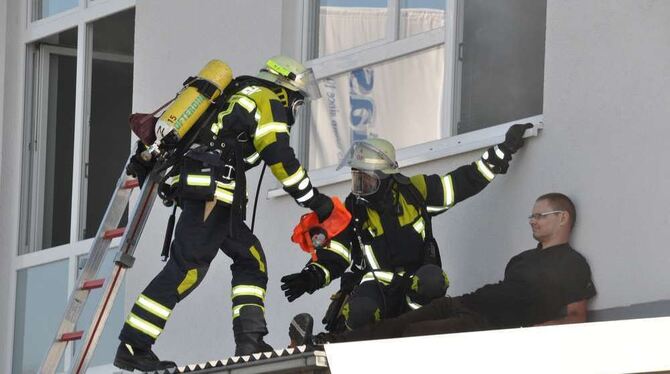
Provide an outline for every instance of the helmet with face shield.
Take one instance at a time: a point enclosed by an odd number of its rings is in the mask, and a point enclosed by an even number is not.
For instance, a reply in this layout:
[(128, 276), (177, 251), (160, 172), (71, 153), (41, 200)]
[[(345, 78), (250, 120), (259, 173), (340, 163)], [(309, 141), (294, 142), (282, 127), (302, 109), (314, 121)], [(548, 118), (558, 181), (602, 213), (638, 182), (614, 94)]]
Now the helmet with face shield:
[(377, 138), (354, 142), (341, 161), (337, 169), (339, 169), (347, 165), (351, 167), (352, 175), (352, 194), (359, 196), (368, 196), (376, 193), (379, 189), (383, 181), (392, 174), (399, 173), (398, 163), (396, 162), (395, 151), (393, 146), (388, 140)]
[(275, 84), (287, 89), (288, 99), (286, 105), (292, 115), (295, 117), (300, 106), (307, 100), (316, 100), (321, 97), (318, 85), (311, 68), (307, 68), (294, 59), (287, 56), (279, 55), (267, 60), (264, 66), (257, 75), (257, 77)]

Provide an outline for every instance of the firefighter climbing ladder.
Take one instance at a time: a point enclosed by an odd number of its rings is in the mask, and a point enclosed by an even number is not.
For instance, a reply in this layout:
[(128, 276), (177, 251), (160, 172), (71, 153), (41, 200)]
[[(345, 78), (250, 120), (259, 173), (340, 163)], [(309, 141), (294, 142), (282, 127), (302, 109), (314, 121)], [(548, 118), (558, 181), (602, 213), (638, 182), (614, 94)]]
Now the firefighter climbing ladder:
[[(39, 373), (52, 374), (57, 369), (67, 344), (82, 339), (82, 346), (77, 358), (72, 365), (71, 372), (79, 374), (85, 372), (113, 304), (126, 271), (133, 265), (134, 259), (133, 255), (156, 196), (158, 175), (151, 173), (140, 193), (140, 197), (131, 213), (126, 227), (118, 227), (133, 189), (139, 187), (138, 180), (127, 177), (124, 170), (118, 180), (115, 190), (94, 240), (85, 266), (78, 278), (70, 298), (56, 336), (40, 368)], [(104, 290), (88, 330), (76, 331), (77, 323), (87, 300), (91, 292), (104, 286)], [(111, 273), (105, 278), (95, 278), (113, 239), (118, 237), (122, 237)]]

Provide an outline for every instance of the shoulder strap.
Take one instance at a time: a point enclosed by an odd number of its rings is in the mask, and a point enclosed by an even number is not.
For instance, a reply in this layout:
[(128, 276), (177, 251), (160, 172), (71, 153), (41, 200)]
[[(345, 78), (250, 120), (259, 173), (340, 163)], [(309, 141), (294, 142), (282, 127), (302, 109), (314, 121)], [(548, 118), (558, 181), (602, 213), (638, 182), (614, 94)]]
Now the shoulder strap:
[(406, 196), (410, 201), (413, 205), (417, 206), (420, 214), (423, 219), (426, 226), (426, 240), (433, 239), (432, 226), (432, 217), (428, 214), (427, 209), (427, 205), (425, 199), (421, 195), (418, 189), (411, 182), (409, 178), (401, 174), (397, 174), (399, 177), (394, 176), (398, 182), (398, 185), (401, 190), (405, 190), (407, 192)]
[[(345, 207), (349, 210), (352, 215), (353, 236), (351, 239), (353, 264), (359, 266), (362, 258), (362, 246), (361, 248), (362, 240), (361, 236), (362, 230), (362, 221), (363, 217), (361, 217), (362, 207), (356, 204), (356, 199), (351, 193), (345, 200)], [(361, 256), (359, 258), (354, 256)]]

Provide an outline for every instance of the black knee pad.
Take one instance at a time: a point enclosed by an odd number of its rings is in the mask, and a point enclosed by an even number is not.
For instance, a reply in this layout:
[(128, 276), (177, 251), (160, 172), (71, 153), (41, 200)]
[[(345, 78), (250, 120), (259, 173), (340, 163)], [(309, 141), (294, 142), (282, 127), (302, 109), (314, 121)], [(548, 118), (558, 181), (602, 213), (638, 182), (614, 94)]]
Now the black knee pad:
[(427, 264), (418, 269), (411, 279), (412, 280), (410, 288), (407, 293), (412, 302), (424, 305), (437, 298), (445, 296), (449, 285), (449, 281), (447, 275), (439, 266), (432, 264)]
[(356, 329), (375, 322), (381, 319), (381, 311), (375, 300), (369, 297), (363, 296), (352, 296), (344, 306), (342, 312), (345, 318), (346, 324), (349, 329)]

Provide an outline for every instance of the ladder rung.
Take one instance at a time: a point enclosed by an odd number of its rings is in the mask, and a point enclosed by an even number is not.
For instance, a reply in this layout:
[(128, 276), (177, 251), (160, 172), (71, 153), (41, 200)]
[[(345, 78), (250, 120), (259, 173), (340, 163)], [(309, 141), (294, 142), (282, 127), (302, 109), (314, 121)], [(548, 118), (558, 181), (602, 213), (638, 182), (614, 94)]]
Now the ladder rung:
[(127, 179), (123, 185), (124, 190), (125, 189), (130, 189), (135, 188), (139, 186), (139, 181), (136, 179), (129, 179), (128, 181)]
[(89, 280), (85, 282), (84, 283), (81, 288), (81, 289), (86, 290), (94, 289), (102, 287), (104, 283), (105, 279), (101, 278), (102, 279)]
[(125, 227), (121, 228), (119, 228), (105, 231), (104, 236), (103, 234), (103, 239), (110, 239), (122, 236), (123, 235), (125, 231)]
[(70, 341), (77, 340), (81, 339), (83, 335), (83, 331), (74, 331), (76, 332), (65, 333), (61, 336), (60, 341)]

